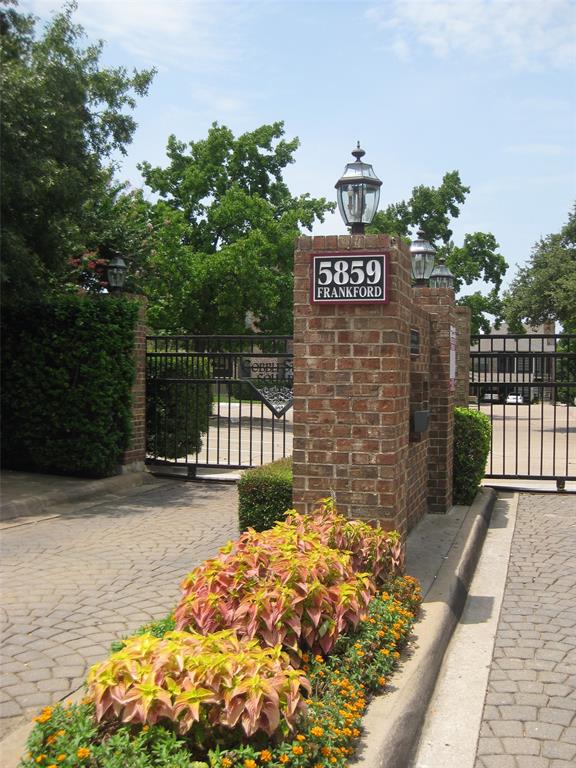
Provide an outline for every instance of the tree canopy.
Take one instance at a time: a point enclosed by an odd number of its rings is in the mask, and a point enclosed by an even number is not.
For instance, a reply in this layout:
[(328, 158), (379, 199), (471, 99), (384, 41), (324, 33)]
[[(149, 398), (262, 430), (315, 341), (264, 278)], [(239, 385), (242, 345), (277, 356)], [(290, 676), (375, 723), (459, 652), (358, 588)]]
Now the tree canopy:
[(86, 217), (99, 196), (108, 194), (112, 176), (111, 158), (115, 152), (125, 153), (137, 125), (129, 112), (135, 107), (135, 97), (146, 95), (154, 71), (134, 71), (130, 76), (124, 68), (103, 68), (100, 64), (102, 42), (81, 47), (85, 31), (71, 20), (77, 4), (70, 2), (48, 24), (41, 35), (37, 36), (37, 21), (33, 16), (19, 13), (13, 0), (0, 0), (0, 51), (2, 58), (2, 87), (1, 118), (3, 127), (0, 154), (2, 166), (1, 196), (3, 264), (1, 277), (5, 294), (19, 296), (42, 293), (51, 279), (62, 279), (68, 260), (86, 250), (90, 224)]
[(455, 278), (454, 284), (456, 292), (478, 280), (486, 282), (489, 287), (485, 292), (478, 291), (459, 298), (458, 303), (469, 306), (472, 313), (472, 333), (478, 333), (480, 328), (488, 331), (490, 322), (486, 315), (500, 317), (502, 309), (499, 293), (502, 281), (508, 266), (503, 256), (498, 252), (499, 246), (493, 234), (480, 232), (465, 235), (462, 245), (458, 247), (452, 240), (451, 220), (458, 217), (462, 206), (470, 189), (462, 184), (458, 171), (451, 171), (444, 175), (441, 185), (437, 188), (423, 185), (415, 187), (409, 200), (390, 205), (385, 210), (378, 212), (369, 231), (387, 233), (410, 239), (412, 229), (422, 230), (424, 237), (436, 247), (437, 259), (444, 258)]
[(504, 298), (505, 317), (511, 330), (521, 332), (523, 322), (535, 326), (550, 320), (560, 322), (566, 333), (576, 333), (576, 203), (569, 214), (568, 220), (559, 233), (548, 235), (535, 244), (528, 265), (519, 270)]
[(292, 324), (292, 272), (294, 240), (302, 227), (310, 229), (316, 219), (322, 220), (325, 213), (334, 207), (331, 203), (305, 195), (293, 198), (282, 178), (283, 169), (290, 163), (299, 144), (298, 139), (284, 140), (284, 123), (276, 122), (235, 137), (229, 128), (213, 123), (205, 140), (184, 143), (171, 136), (167, 146), (168, 166), (162, 169), (143, 162), (140, 167), (146, 184), (161, 198), (150, 209), (150, 254), (143, 276), (143, 287), (150, 300), (149, 321), (154, 328), (175, 332), (214, 333), (243, 333), (251, 323), (260, 330), (270, 333), (290, 333)]

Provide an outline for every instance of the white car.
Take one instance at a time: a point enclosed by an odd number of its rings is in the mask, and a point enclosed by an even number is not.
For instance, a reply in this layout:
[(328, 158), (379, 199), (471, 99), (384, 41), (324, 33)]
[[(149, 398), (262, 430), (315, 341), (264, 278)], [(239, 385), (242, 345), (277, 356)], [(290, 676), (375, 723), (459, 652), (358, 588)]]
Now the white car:
[(524, 403), (524, 400), (522, 395), (512, 393), (507, 396), (506, 400), (506, 404), (509, 404), (520, 405)]

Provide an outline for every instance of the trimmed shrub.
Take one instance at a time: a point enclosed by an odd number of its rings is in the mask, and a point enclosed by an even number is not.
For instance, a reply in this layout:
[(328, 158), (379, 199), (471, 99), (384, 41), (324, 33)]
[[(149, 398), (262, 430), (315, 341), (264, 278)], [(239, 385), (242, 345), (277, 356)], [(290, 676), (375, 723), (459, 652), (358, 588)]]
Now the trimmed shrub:
[(453, 501), (457, 504), (472, 504), (485, 472), (486, 461), (490, 450), (491, 436), (491, 423), (489, 418), (481, 412), (460, 407), (456, 407), (455, 412), (453, 470)]
[(249, 470), (243, 474), (238, 484), (239, 502), (239, 523), (241, 532), (251, 527), (258, 531), (262, 531), (273, 526), (277, 522), (283, 519), (285, 511), (292, 506), (293, 479), (291, 458), (286, 458)]
[(213, 399), (210, 380), (211, 368), (209, 361), (200, 357), (192, 359), (185, 356), (179, 357), (168, 357), (158, 369), (149, 371), (147, 378), (146, 431), (147, 452), (155, 457), (176, 458), (199, 452), (202, 446), (202, 435), (208, 431)]
[(139, 302), (125, 298), (75, 294), (55, 297), (43, 303), (5, 307), (2, 312), (2, 337), (3, 365), (1, 402), (3, 423), (2, 436), (3, 465), (11, 468), (91, 476), (103, 476), (114, 473), (124, 451), (129, 443), (131, 427), (131, 389), (134, 377), (133, 349)]

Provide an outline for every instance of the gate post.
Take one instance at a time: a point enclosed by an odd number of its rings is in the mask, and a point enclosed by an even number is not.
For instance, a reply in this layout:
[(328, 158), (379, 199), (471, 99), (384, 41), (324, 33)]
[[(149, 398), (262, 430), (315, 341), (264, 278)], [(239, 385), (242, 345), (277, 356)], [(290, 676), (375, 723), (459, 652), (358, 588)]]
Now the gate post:
[(457, 350), (456, 389), (455, 406), (464, 407), (468, 407), (469, 403), (470, 389), (471, 355), (470, 356), (471, 338), (471, 311), (469, 307), (465, 306), (455, 306), (456, 319), (457, 339)]
[[(319, 497), (334, 494), (339, 510), (348, 517), (365, 519), (405, 533), (410, 415), (410, 329), (412, 302), (410, 275), (410, 254), (407, 246), (385, 235), (357, 235), (353, 236), (299, 237), (295, 254), (294, 327), (294, 505), (300, 511), (310, 511)], [(311, 302), (311, 256), (319, 252), (351, 256), (356, 251), (387, 255), (389, 266), (389, 303), (349, 304), (320, 304)]]
[(146, 344), (147, 328), (145, 321), (147, 303), (145, 298), (141, 296), (127, 296), (131, 298), (136, 299), (139, 303), (138, 317), (134, 333), (134, 353), (135, 375), (132, 390), (131, 437), (128, 447), (123, 453), (120, 464), (121, 473), (144, 471), (145, 466), (146, 450), (146, 420), (145, 416), (146, 408)]
[(428, 458), (428, 510), (433, 513), (446, 513), (452, 505), (453, 475), (454, 411), (456, 400), (458, 334), (456, 320), (456, 309), (454, 301), (454, 290), (450, 288), (437, 288), (419, 287), (414, 290), (415, 301), (430, 314), (431, 320), (430, 402), (431, 416)]

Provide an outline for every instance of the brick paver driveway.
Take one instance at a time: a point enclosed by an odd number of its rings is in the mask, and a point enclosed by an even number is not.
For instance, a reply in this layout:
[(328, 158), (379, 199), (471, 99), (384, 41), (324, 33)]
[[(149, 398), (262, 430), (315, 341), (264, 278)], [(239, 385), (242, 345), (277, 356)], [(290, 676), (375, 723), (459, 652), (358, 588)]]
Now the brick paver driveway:
[(476, 768), (573, 768), (576, 764), (576, 497), (572, 495), (523, 494), (520, 498), (506, 586), (496, 639), (478, 748)]
[(164, 617), (179, 599), (179, 581), (190, 569), (217, 551), (227, 540), (237, 537), (237, 492), (235, 486), (169, 482), (158, 488), (141, 490), (114, 504), (101, 504), (55, 518), (35, 521), (24, 518), (2, 526), (0, 581), (2, 588), (2, 607), (0, 611), (2, 643), (0, 660), (2, 675), (0, 698), (0, 738), (26, 718), (32, 717), (41, 706), (64, 697), (81, 686), (89, 665), (107, 656), (111, 641), (130, 633), (149, 620)]

